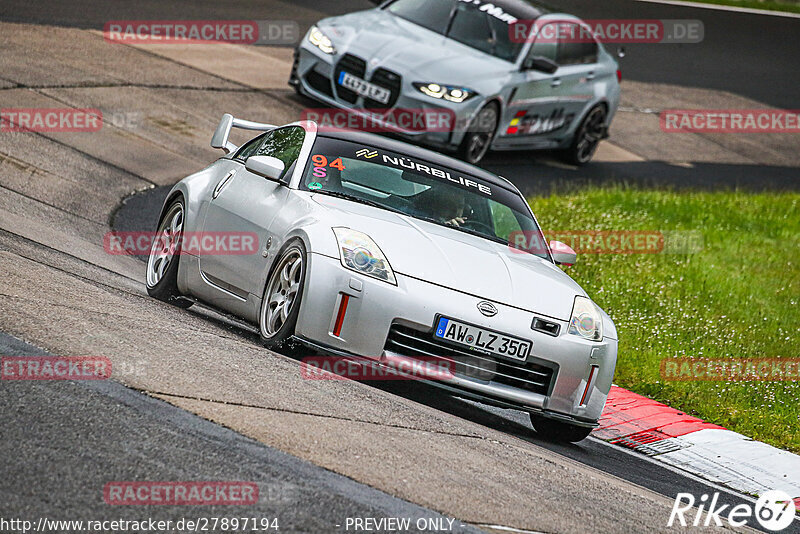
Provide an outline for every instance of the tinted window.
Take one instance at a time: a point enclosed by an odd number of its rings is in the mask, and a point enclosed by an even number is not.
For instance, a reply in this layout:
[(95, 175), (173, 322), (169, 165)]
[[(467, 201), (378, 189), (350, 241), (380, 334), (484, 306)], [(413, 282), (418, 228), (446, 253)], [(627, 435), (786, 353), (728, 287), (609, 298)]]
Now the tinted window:
[(472, 47), (487, 53), (492, 53), (494, 46), (494, 41), (490, 27), (485, 13), (471, 7), (461, 5), (457, 9), (448, 37)]
[[(557, 61), (557, 44), (555, 39), (549, 38), (537, 38), (534, 42), (530, 49), (527, 57), (540, 56), (551, 60), (555, 62)], [(550, 24), (543, 25), (539, 33), (539, 35), (545, 36), (556, 35), (556, 23), (548, 23)]]
[[(556, 62), (560, 65), (588, 64), (597, 62), (597, 45), (595, 41), (588, 38), (584, 32), (581, 32), (580, 27), (574, 24), (568, 24), (569, 29), (561, 35), (573, 36), (577, 37), (559, 39), (557, 57)], [(587, 40), (590, 42), (581, 42)]]
[(521, 49), (525, 42), (525, 39), (516, 39), (512, 40), (511, 30), (513, 26), (495, 17), (489, 16), (487, 18), (491, 29), (493, 33), (494, 43), (494, 48), (493, 55), (511, 62), (515, 61)]
[[(344, 198), (406, 215), (505, 244), (513, 236), (519, 234), (541, 236), (538, 226), (530, 214), (527, 204), (520, 195), (476, 177), (463, 174), (459, 171), (378, 148), (366, 147), (360, 144), (318, 136), (300, 184), (301, 189)], [(541, 257), (547, 257), (546, 250), (522, 249)]]
[(396, 15), (440, 34), (445, 34), (455, 4), (454, 0), (397, 0), (388, 7), (388, 10)]

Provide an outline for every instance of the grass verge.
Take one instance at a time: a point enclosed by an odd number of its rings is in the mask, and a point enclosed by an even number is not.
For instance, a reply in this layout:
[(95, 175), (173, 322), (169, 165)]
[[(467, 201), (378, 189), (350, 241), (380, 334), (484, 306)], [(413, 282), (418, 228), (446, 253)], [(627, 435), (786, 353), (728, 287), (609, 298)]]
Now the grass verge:
[(631, 390), (753, 438), (800, 454), (800, 381), (750, 382), (672, 381), (661, 378), (661, 361), (666, 358), (747, 358), (800, 357), (800, 313), (800, 193), (693, 192), (689, 193), (641, 190), (617, 187), (528, 199), (544, 230), (641, 230), (691, 232), (702, 235), (702, 250), (689, 254), (581, 254), (576, 265), (565, 269), (616, 322), (620, 339), (616, 383)]

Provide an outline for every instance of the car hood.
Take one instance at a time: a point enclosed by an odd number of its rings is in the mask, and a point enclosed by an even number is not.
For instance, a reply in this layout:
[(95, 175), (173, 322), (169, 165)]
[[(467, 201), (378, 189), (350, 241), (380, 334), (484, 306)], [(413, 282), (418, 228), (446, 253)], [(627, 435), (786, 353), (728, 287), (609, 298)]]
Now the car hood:
[(321, 223), (332, 226), (341, 226), (364, 232), (371, 237), (381, 249), (395, 272), (488, 300), (563, 320), (569, 321), (575, 295), (587, 295), (579, 285), (552, 263), (532, 255), (511, 249), (506, 245), (494, 242), (456, 230), (389, 211), (321, 194), (314, 194), (311, 199), (325, 209)]
[(322, 20), (317, 26), (331, 39), (337, 51), (353, 54), (367, 60), (369, 69), (382, 67), (397, 71), (404, 76), (413, 75), (413, 81), (448, 83), (467, 85), (482, 78), (500, 76), (509, 72), (514, 67), (510, 63), (481, 52), (382, 10), (374, 9)]

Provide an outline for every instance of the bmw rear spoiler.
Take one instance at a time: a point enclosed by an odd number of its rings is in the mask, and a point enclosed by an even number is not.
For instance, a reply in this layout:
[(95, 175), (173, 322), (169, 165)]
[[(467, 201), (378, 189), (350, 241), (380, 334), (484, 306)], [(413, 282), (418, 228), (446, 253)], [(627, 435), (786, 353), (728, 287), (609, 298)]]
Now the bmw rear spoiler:
[(213, 135), (211, 142), (211, 147), (221, 149), (227, 154), (236, 150), (239, 147), (228, 141), (228, 138), (232, 127), (249, 130), (264, 131), (268, 131), (276, 128), (278, 126), (235, 118), (231, 114), (225, 113), (222, 118)]

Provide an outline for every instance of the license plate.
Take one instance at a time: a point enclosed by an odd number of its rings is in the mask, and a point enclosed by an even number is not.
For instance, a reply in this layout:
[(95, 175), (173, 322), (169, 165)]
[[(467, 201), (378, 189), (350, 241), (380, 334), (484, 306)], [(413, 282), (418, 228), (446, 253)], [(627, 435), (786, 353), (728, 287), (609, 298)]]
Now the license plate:
[(521, 360), (525, 360), (530, 353), (532, 342), (493, 331), (457, 321), (444, 317), (439, 317), (434, 333), (434, 337), (477, 351)]
[(366, 97), (384, 104), (388, 104), (391, 94), (389, 90), (366, 81), (342, 70), (339, 76), (338, 83), (344, 87), (351, 90), (364, 97)]

